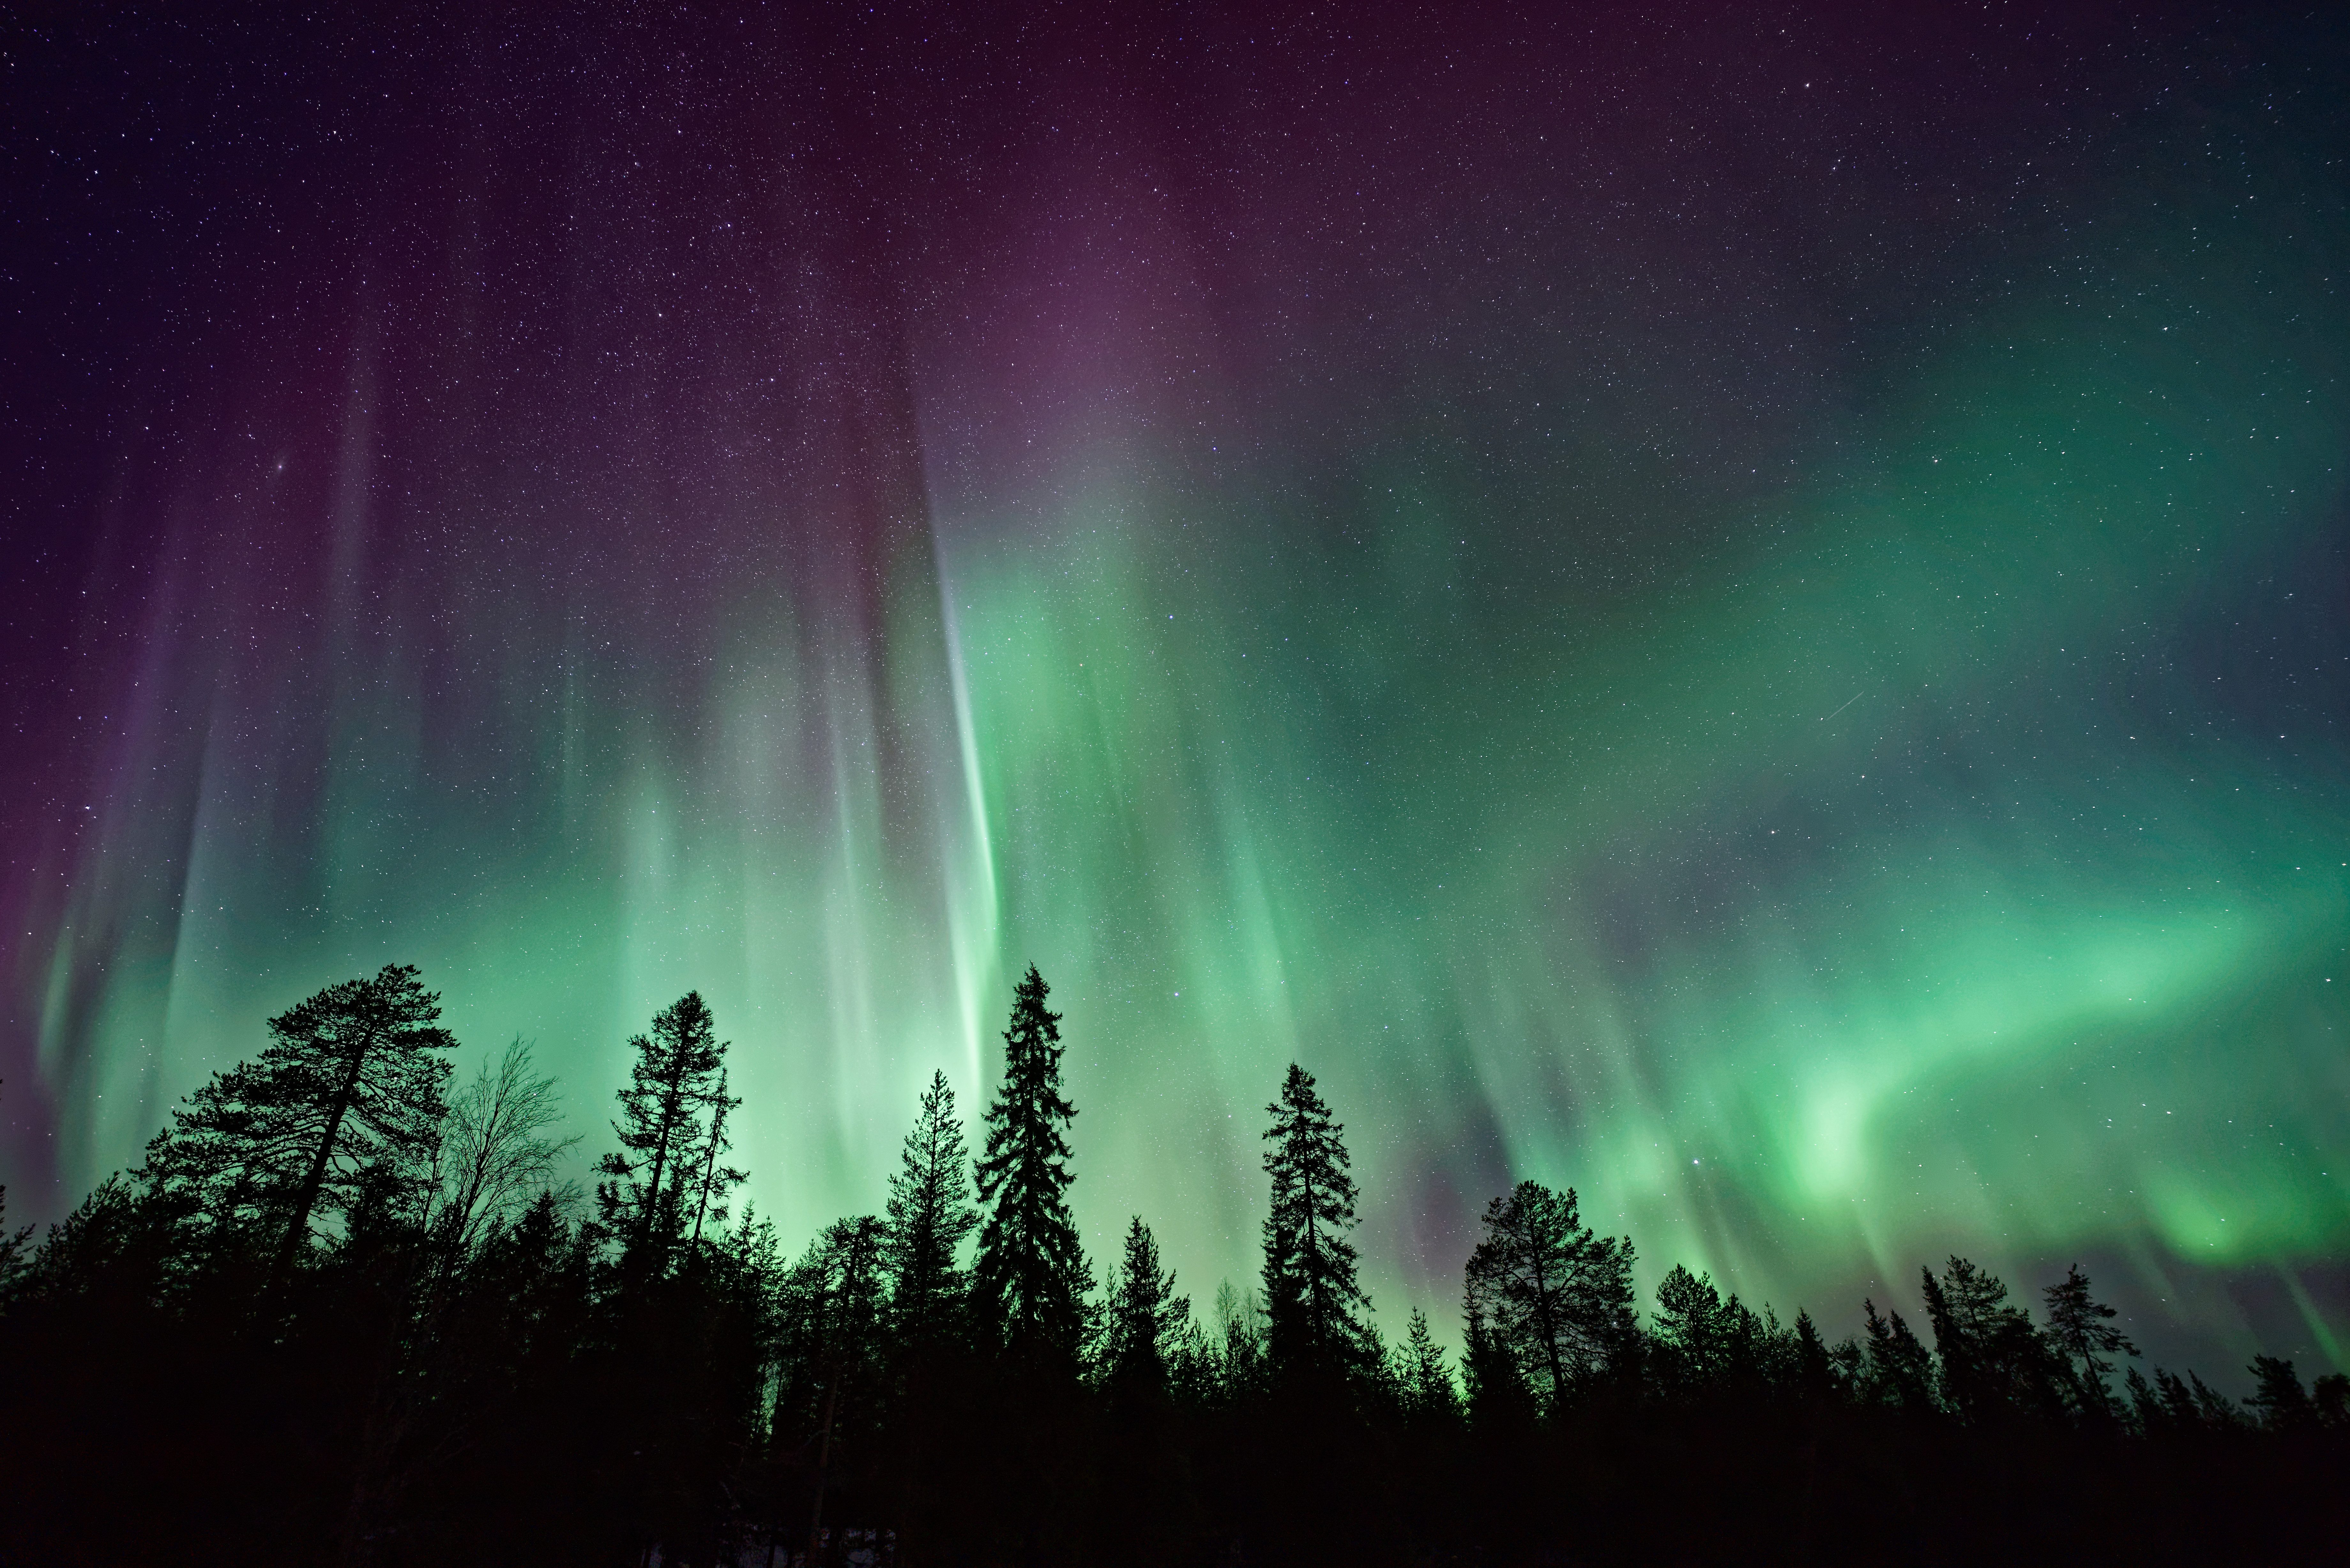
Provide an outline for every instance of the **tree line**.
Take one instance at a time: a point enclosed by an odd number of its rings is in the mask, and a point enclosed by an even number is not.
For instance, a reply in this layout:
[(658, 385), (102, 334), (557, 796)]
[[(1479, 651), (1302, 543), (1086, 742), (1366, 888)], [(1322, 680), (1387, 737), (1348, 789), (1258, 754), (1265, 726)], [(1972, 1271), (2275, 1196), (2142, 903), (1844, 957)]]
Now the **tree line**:
[(519, 1042), (459, 1084), (438, 1002), (409, 966), (328, 987), (268, 1022), (265, 1048), (187, 1096), (143, 1153), (45, 1233), (0, 1231), (0, 1562), (636, 1563), (1545, 1563), (1610, 1556), (1814, 1562), (1877, 1553), (1897, 1535), (1925, 1562), (2016, 1554), (2160, 1561), (2339, 1524), (2350, 1381), (2255, 1356), (2253, 1395), (2240, 1405), (2189, 1373), (2147, 1372), (2078, 1266), (2043, 1291), (2040, 1319), (1965, 1258), (1920, 1272), (1928, 1343), (1898, 1311), (1863, 1303), (1864, 1332), (1836, 1343), (1676, 1266), (1641, 1313), (1630, 1240), (1596, 1233), (1568, 1190), (1523, 1180), (1490, 1201), (1464, 1273), (1465, 1340), (1456, 1364), (1418, 1310), (1389, 1337), (1360, 1282), (1346, 1131), (1308, 1073), (1293, 1064), (1267, 1108), (1260, 1278), (1195, 1312), (1138, 1215), (1097, 1274), (1076, 1226), (1059, 1020), (1034, 968), (1018, 983), (976, 1152), (942, 1073), (922, 1092), (881, 1212), (836, 1220), (795, 1256), (740, 1193), (725, 1042), (697, 992), (662, 1010), (639, 1036), (590, 1190), (567, 1183), (556, 1087)]

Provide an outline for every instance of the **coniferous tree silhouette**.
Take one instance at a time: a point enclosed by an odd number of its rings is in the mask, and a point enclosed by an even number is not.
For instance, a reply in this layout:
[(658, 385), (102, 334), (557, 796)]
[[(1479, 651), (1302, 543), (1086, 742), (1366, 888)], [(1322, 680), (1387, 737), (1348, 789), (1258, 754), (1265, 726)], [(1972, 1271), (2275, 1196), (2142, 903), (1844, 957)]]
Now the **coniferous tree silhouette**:
[(2125, 1369), (2124, 1393), (2127, 1402), (2127, 1421), (2137, 1436), (2152, 1438), (2170, 1434), (2170, 1415), (2164, 1404), (2160, 1390), (2135, 1367)]
[(2116, 1352), (2134, 1357), (2140, 1354), (2133, 1343), (2110, 1324), (2117, 1310), (2093, 1298), (2089, 1280), (2076, 1262), (2069, 1267), (2065, 1279), (2043, 1290), (2048, 1320), (2046, 1334), (2050, 1343), (2064, 1358), (2084, 1408), (2102, 1415), (2113, 1412), (2114, 1396), (2106, 1380), (2114, 1366), (2103, 1357)]
[(2213, 1431), (2239, 1431), (2251, 1424), (2243, 1408), (2233, 1400), (2207, 1386), (2191, 1369), (2186, 1376), (2197, 1417), (2204, 1428)]
[(1816, 1397), (1835, 1392), (1836, 1378), (1835, 1365), (1827, 1347), (1806, 1310), (1800, 1308), (1793, 1329), (1794, 1339), (1795, 1370), (1799, 1386), (1805, 1394)]
[(810, 1481), (808, 1523), (811, 1552), (824, 1516), (825, 1496), (837, 1473), (861, 1463), (867, 1440), (879, 1425), (885, 1391), (887, 1303), (882, 1264), (884, 1225), (876, 1216), (835, 1221), (809, 1248), (784, 1282), (780, 1312), (780, 1366), (774, 1423), (777, 1440), (795, 1450)]
[(881, 1250), (889, 1282), (890, 1312), (898, 1338), (910, 1347), (933, 1344), (959, 1330), (966, 1287), (959, 1250), (981, 1221), (970, 1199), (969, 1157), (952, 1089), (940, 1070), (921, 1096), (917, 1120), (904, 1139), (899, 1169), (890, 1176)]
[(230, 1231), (255, 1224), (277, 1235), (269, 1278), (284, 1283), (310, 1239), (313, 1218), (322, 1211), (349, 1216), (370, 1188), (380, 1197), (390, 1182), (405, 1197), (422, 1185), (446, 1107), (443, 1094), (454, 1037), (438, 1024), (440, 997), (423, 989), (413, 966), (387, 965), (372, 977), (331, 984), (267, 1023), (270, 1042), (258, 1057), (215, 1075), (173, 1111), (172, 1125), (150, 1144), (142, 1176), (169, 1208)]
[(1267, 1324), (1267, 1350), (1275, 1371), (1315, 1376), (1366, 1371), (1373, 1365), (1372, 1340), (1360, 1316), (1370, 1305), (1357, 1281), (1357, 1254), (1347, 1236), (1356, 1224), (1356, 1192), (1340, 1125), (1316, 1093), (1315, 1078), (1292, 1063), (1277, 1100), (1266, 1107), (1274, 1122), (1263, 1136), (1270, 1146), (1263, 1164), (1272, 1179), (1272, 1210), (1264, 1226), (1262, 1273)]
[(1659, 1381), (1684, 1397), (1708, 1391), (1725, 1382), (1751, 1349), (1752, 1316), (1732, 1297), (1725, 1303), (1708, 1274), (1692, 1274), (1685, 1266), (1676, 1264), (1656, 1288), (1657, 1309), (1650, 1330), (1656, 1342)]
[(1103, 1560), (1139, 1563), (1177, 1561), (1190, 1511), (1189, 1465), (1175, 1438), (1171, 1383), (1191, 1329), (1189, 1300), (1175, 1293), (1173, 1273), (1164, 1268), (1150, 1229), (1136, 1215), (1129, 1224), (1118, 1261), (1107, 1272), (1097, 1366), (1104, 1415), (1093, 1469), (1096, 1483), (1094, 1534)]
[(2053, 1413), (2062, 1406), (2055, 1390), (2071, 1380), (2024, 1311), (2008, 1303), (2005, 1283), (1965, 1259), (1951, 1256), (1939, 1282), (1930, 1270), (1921, 1270), (1922, 1290), (1936, 1340), (1935, 1351), (1944, 1396), (1957, 1414), (1980, 1418), (1996, 1412)]
[(1114, 1398), (1124, 1402), (1161, 1399), (1166, 1393), (1170, 1368), (1190, 1323), (1190, 1301), (1174, 1293), (1175, 1274), (1162, 1269), (1154, 1236), (1139, 1216), (1134, 1216), (1125, 1239), (1122, 1254), (1108, 1281), (1101, 1362), (1104, 1380)]
[[(554, 1091), (518, 1043), (453, 1096), (438, 1127), (335, 1155), (286, 1290), (271, 1274), (308, 1166), (260, 1143), (263, 1063), (241, 1064), (190, 1101), (138, 1176), (108, 1178), (24, 1260), (21, 1231), (0, 1241), (0, 1431), (42, 1431), (44, 1459), (0, 1476), (10, 1546), (52, 1560), (145, 1560), (213, 1536), (239, 1561), (440, 1562), (756, 1561), (763, 1552), (843, 1562), (856, 1546), (902, 1560), (1098, 1561), (1541, 1560), (1562, 1546), (1604, 1554), (1629, 1538), (1565, 1531), (1555, 1502), (1601, 1444), (1628, 1515), (1670, 1499), (1685, 1532), (1773, 1552), (1783, 1518), (1800, 1559), (1843, 1561), (1885, 1518), (1839, 1460), (1866, 1448), (1961, 1539), (2013, 1527), (2119, 1531), (2131, 1548), (2223, 1536), (2175, 1494), (2187, 1476), (2247, 1501), (2228, 1523), (2265, 1543), (2297, 1520), (2293, 1501), (2339, 1461), (2350, 1382), (2322, 1377), (2313, 1396), (2287, 1360), (2255, 1356), (2242, 1407), (2194, 1375), (2125, 1368), (2116, 1422), (2074, 1430), (2127, 1344), (2076, 1266), (2047, 1291), (2044, 1330), (1962, 1258), (1923, 1280), (1936, 1350), (1867, 1302), (1866, 1340), (1825, 1346), (1807, 1312), (1787, 1327), (1685, 1268), (1667, 1273), (1648, 1335), (1629, 1318), (1628, 1247), (1590, 1234), (1565, 1195), (1524, 1183), (1495, 1201), (1464, 1284), (1468, 1421), (1425, 1315), (1383, 1349), (1343, 1266), (1354, 1199), (1340, 1130), (1302, 1072), (1274, 1111), (1276, 1215), (1289, 1216), (1277, 1318), (1226, 1285), (1211, 1331), (1194, 1324), (1148, 1227), (1134, 1220), (1102, 1299), (1049, 1360), (996, 1355), (956, 1332), (957, 1246), (973, 1225), (952, 1096), (935, 1075), (891, 1185), (889, 1215), (836, 1223), (787, 1271), (765, 1221), (726, 1214), (735, 1099), (712, 1033), (668, 1009), (622, 1102), (635, 1139), (607, 1170), (598, 1221), (575, 1222), (555, 1177)], [(1033, 971), (1007, 1038), (1065, 1224), (1067, 1155), (1054, 1022)], [(1304, 1345), (1315, 1256), (1360, 1339), (1266, 1376), (1268, 1336)], [(129, 1478), (164, 1524), (82, 1506), (72, 1527), (47, 1529), (43, 1512), (93, 1477)], [(998, 1209), (1022, 1164), (1009, 1093), (994, 1144)], [(1610, 1366), (1654, 1375), (1609, 1380), (1604, 1400), (1543, 1421)], [(293, 1098), (282, 1056), (273, 1101)]]
[(1217, 1397), (1228, 1405), (1238, 1403), (1258, 1391), (1263, 1378), (1266, 1352), (1264, 1313), (1254, 1293), (1225, 1281), (1219, 1284), (1214, 1304), (1214, 1324), (1209, 1347), (1214, 1358), (1214, 1381)]
[(1922, 1414), (1939, 1408), (1931, 1355), (1895, 1309), (1880, 1318), (1872, 1300), (1864, 1300), (1866, 1345), (1866, 1379), (1872, 1397), (1879, 1402)]
[(2257, 1413), (2261, 1427), (2272, 1431), (2297, 1431), (2314, 1426), (2316, 1411), (2290, 1359), (2256, 1355), (2247, 1368), (2255, 1377), (2256, 1390), (2244, 1403)]
[(1397, 1379), (1408, 1415), (1417, 1419), (1446, 1421), (1456, 1419), (1460, 1413), (1460, 1396), (1442, 1347), (1436, 1343), (1424, 1312), (1415, 1307), (1410, 1314), (1406, 1336), (1401, 1348)]
[(1467, 1292), (1464, 1305), (1464, 1340), (1461, 1358), (1464, 1404), (1471, 1427), (1491, 1438), (1521, 1442), (1530, 1434), (1536, 1413), (1536, 1404), (1517, 1355), (1503, 1336), (1495, 1332), (1481, 1297)]
[(968, 1282), (961, 1250), (980, 1221), (971, 1200), (970, 1158), (953, 1094), (942, 1073), (935, 1071), (902, 1146), (899, 1170), (891, 1174), (879, 1251), (887, 1281), (896, 1416), (890, 1437), (891, 1509), (909, 1549), (918, 1552), (932, 1535), (952, 1535), (939, 1514), (968, 1472), (954, 1450), (970, 1387)]
[(711, 1119), (702, 1144), (699, 1170), (694, 1179), (694, 1219), (690, 1242), (698, 1251), (702, 1239), (705, 1224), (723, 1227), (727, 1221), (731, 1191), (747, 1179), (747, 1173), (721, 1163), (721, 1157), (733, 1147), (725, 1131), (728, 1116), (742, 1104), (740, 1097), (729, 1096), (727, 1074), (722, 1065), (708, 1102)]
[(714, 1155), (714, 1146), (706, 1146), (703, 1119), (724, 1097), (723, 1069), (727, 1044), (716, 1040), (712, 1015), (699, 993), (691, 992), (654, 1017), (650, 1032), (628, 1042), (634, 1054), (629, 1085), (617, 1093), (622, 1114), (611, 1124), (623, 1149), (606, 1154), (598, 1164), (598, 1205), (602, 1224), (622, 1245), (624, 1261), (633, 1272), (660, 1273), (684, 1236), (686, 1202), (703, 1154)]
[(1637, 1356), (1638, 1341), (1631, 1272), (1634, 1253), (1627, 1239), (1598, 1237), (1580, 1220), (1574, 1189), (1560, 1193), (1527, 1180), (1490, 1203), (1482, 1220), (1485, 1233), (1467, 1262), (1466, 1286), (1471, 1310), (1517, 1369), (1541, 1410), (1553, 1412), (1577, 1386), (1604, 1371), (1621, 1367)]
[(1050, 990), (1033, 965), (1016, 989), (1005, 1033), (1005, 1075), (983, 1117), (987, 1134), (983, 1157), (976, 1164), (977, 1189), (984, 1210), (972, 1282), (972, 1307), (983, 1333), (1023, 1357), (1047, 1356), (1074, 1364), (1084, 1346), (1090, 1279), (1066, 1197), (1071, 1150), (1063, 1132), (1076, 1112), (1061, 1093), (1059, 1017), (1045, 1006)]

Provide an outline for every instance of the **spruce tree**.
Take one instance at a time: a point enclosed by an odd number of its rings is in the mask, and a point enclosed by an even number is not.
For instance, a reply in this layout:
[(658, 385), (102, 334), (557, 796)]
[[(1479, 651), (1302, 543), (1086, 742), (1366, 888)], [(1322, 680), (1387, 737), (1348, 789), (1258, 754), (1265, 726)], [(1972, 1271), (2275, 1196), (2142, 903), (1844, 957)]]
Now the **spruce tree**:
[(1004, 1076), (983, 1118), (987, 1130), (984, 1155), (975, 1165), (979, 1197), (986, 1209), (973, 1277), (972, 1302), (979, 1323), (996, 1343), (1025, 1355), (1050, 1355), (1074, 1359), (1083, 1349), (1089, 1277), (1066, 1197), (1072, 1152), (1063, 1131), (1076, 1112), (1061, 1093), (1059, 1017), (1045, 1006), (1050, 990), (1033, 965), (1017, 987), (1007, 1029)]
[(601, 1158), (597, 1196), (603, 1228), (623, 1244), (624, 1255), (636, 1267), (660, 1272), (686, 1230), (686, 1202), (715, 1147), (705, 1143), (704, 1117), (724, 1099), (723, 1068), (727, 1044), (716, 1039), (712, 1014), (698, 992), (690, 992), (655, 1016), (649, 1033), (631, 1037), (630, 1083), (617, 1094), (622, 1112), (612, 1125), (623, 1148)]
[(1277, 1100), (1266, 1108), (1274, 1122), (1263, 1136), (1271, 1146), (1263, 1163), (1272, 1180), (1272, 1207), (1264, 1227), (1263, 1274), (1271, 1360), (1279, 1371), (1315, 1373), (1361, 1370), (1368, 1366), (1370, 1337), (1359, 1314), (1370, 1306), (1357, 1282), (1357, 1253), (1347, 1236), (1356, 1224), (1354, 1185), (1341, 1125), (1333, 1119), (1310, 1075), (1292, 1063)]
[(1471, 1291), (1464, 1303), (1465, 1321), (1462, 1367), (1464, 1402), (1471, 1428), (1491, 1436), (1514, 1440), (1530, 1428), (1536, 1414), (1534, 1401), (1515, 1349), (1496, 1333), (1478, 1295)]
[(1423, 1311), (1415, 1307), (1411, 1312), (1397, 1376), (1408, 1415), (1418, 1419), (1452, 1419), (1460, 1414), (1460, 1397), (1441, 1347), (1435, 1341)]
[(837, 1220), (817, 1237), (782, 1281), (776, 1314), (781, 1328), (775, 1426), (778, 1438), (794, 1442), (814, 1437), (820, 1446), (827, 1431), (837, 1438), (878, 1420), (885, 1345), (886, 1301), (881, 1262), (883, 1225), (877, 1217)]
[(1889, 1310), (1887, 1316), (1880, 1318), (1872, 1300), (1864, 1300), (1867, 1341), (1866, 1372), (1870, 1393), (1877, 1401), (1923, 1413), (1937, 1407), (1931, 1355), (1897, 1311)]
[(1132, 1218), (1120, 1261), (1110, 1276), (1101, 1363), (1103, 1375), (1114, 1398), (1127, 1402), (1156, 1399), (1166, 1391), (1170, 1366), (1190, 1325), (1190, 1301), (1174, 1293), (1175, 1274), (1162, 1269), (1154, 1236), (1139, 1215)]
[(979, 1215), (971, 1204), (967, 1151), (962, 1124), (955, 1115), (955, 1097), (941, 1071), (937, 1073), (921, 1096), (916, 1122), (904, 1139), (900, 1169), (890, 1177), (881, 1254), (890, 1281), (891, 1312), (899, 1339), (910, 1345), (927, 1345), (944, 1337), (956, 1323), (963, 1303), (965, 1279), (958, 1259), (962, 1244), (979, 1225)]
[(1621, 1366), (1637, 1354), (1638, 1332), (1631, 1272), (1634, 1252), (1627, 1239), (1598, 1237), (1580, 1220), (1574, 1189), (1558, 1194), (1531, 1180), (1491, 1202), (1483, 1218), (1485, 1235), (1469, 1259), (1466, 1282), (1471, 1308), (1512, 1361), (1544, 1410), (1554, 1410), (1575, 1386), (1606, 1370)]
[(2117, 1351), (2134, 1357), (2139, 1354), (2137, 1347), (2107, 1321), (2117, 1315), (2116, 1309), (2093, 1299), (2088, 1278), (2074, 1262), (2064, 1281), (2045, 1288), (2043, 1293), (2048, 1318), (2047, 1338), (2064, 1357), (2085, 1408), (2110, 1414), (2114, 1399), (2106, 1379), (2113, 1368), (2103, 1357)]
[(173, 1111), (172, 1125), (151, 1142), (143, 1175), (164, 1210), (201, 1219), (220, 1232), (259, 1227), (277, 1236), (271, 1278), (282, 1282), (291, 1272), (320, 1213), (349, 1215), (369, 1189), (381, 1195), (390, 1182), (402, 1199), (422, 1191), (445, 1109), (443, 1088), (452, 1069), (442, 1054), (457, 1043), (439, 1023), (439, 995), (423, 990), (414, 966), (387, 965), (372, 977), (331, 984), (267, 1023), (270, 1042), (258, 1057), (215, 1075)]
[(1835, 1386), (1835, 1366), (1831, 1354), (1806, 1310), (1800, 1308), (1794, 1326), (1794, 1370), (1799, 1388), (1807, 1395), (1823, 1395), (1833, 1391)]

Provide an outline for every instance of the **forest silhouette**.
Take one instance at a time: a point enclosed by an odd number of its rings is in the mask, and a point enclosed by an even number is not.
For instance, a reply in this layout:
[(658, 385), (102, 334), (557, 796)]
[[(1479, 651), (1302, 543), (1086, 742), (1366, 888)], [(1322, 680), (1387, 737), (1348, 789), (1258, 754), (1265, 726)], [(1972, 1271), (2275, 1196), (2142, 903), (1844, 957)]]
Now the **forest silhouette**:
[(1597, 1234), (1566, 1191), (1523, 1180), (1489, 1203), (1463, 1277), (1464, 1344), (1456, 1365), (1419, 1312), (1386, 1334), (1358, 1279), (1346, 1129), (1309, 1074), (1293, 1064), (1266, 1109), (1262, 1273), (1196, 1312), (1138, 1215), (1096, 1273), (1070, 1210), (1075, 1107), (1062, 1092), (1059, 1018), (1035, 968), (1018, 983), (976, 1151), (943, 1074), (921, 1095), (881, 1212), (836, 1220), (797, 1255), (739, 1193), (725, 1042), (699, 994), (682, 996), (639, 1034), (591, 1191), (567, 1183), (556, 1088), (519, 1042), (459, 1082), (438, 1002), (411, 967), (329, 986), (268, 1023), (265, 1047), (185, 1097), (136, 1168), (109, 1178), (46, 1233), (0, 1231), (0, 1563), (989, 1564), (1749, 1563), (2262, 1560), (2342, 1541), (2350, 1381), (2260, 1355), (2243, 1404), (2139, 1358), (2077, 1266), (2041, 1293), (2040, 1315), (1963, 1257), (1919, 1272), (1924, 1323), (1864, 1302), (1864, 1333), (1835, 1344), (1678, 1266), (1640, 1303), (1631, 1239)]

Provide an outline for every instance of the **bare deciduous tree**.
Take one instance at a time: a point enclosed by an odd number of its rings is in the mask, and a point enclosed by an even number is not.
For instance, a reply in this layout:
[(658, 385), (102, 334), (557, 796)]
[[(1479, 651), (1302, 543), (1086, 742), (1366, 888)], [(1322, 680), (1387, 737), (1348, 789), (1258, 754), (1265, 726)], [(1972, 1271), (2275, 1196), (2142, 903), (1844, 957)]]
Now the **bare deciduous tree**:
[(560, 1155), (580, 1140), (577, 1136), (555, 1140), (544, 1135), (562, 1118), (554, 1079), (535, 1075), (530, 1044), (517, 1036), (494, 1063), (486, 1061), (452, 1102), (437, 1156), (440, 1178), (438, 1226), (449, 1236), (457, 1256), (470, 1255), (495, 1227), (507, 1223), (549, 1183)]

